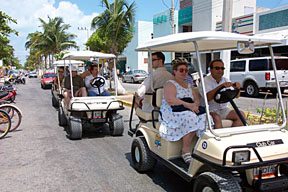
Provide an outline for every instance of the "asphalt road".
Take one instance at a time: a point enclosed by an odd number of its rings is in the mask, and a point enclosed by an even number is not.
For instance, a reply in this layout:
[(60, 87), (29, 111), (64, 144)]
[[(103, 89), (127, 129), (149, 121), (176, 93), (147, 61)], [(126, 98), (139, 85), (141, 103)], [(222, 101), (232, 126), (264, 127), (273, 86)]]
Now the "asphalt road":
[[(2, 192), (19, 192), (27, 191), (31, 192), (48, 191), (103, 191), (107, 192), (132, 191), (191, 191), (191, 185), (159, 163), (152, 172), (141, 174), (134, 170), (132, 164), (130, 150), (132, 139), (127, 133), (130, 107), (119, 113), (124, 117), (125, 127), (124, 135), (120, 137), (114, 137), (90, 130), (84, 131), (84, 138), (81, 140), (72, 141), (67, 138), (63, 127), (58, 126), (57, 110), (51, 106), (51, 94), (49, 89), (46, 90), (40, 89), (40, 79), (27, 79), (27, 84), (18, 86), (16, 105), (23, 111), (23, 118), (19, 130), (8, 134), (5, 138), (0, 140), (0, 184)], [(138, 121), (134, 116), (134, 124)]]

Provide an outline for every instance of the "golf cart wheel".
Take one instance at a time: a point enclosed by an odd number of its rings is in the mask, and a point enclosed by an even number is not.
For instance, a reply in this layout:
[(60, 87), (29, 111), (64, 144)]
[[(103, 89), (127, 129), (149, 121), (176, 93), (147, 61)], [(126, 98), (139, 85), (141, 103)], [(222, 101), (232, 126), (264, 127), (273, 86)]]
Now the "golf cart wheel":
[(233, 176), (233, 175), (229, 173), (219, 172), (204, 172), (198, 176), (194, 182), (193, 187), (193, 192), (206, 192), (206, 191), (210, 192), (230, 191), (237, 192), (241, 192), (242, 190), (239, 184)]
[(58, 102), (54, 95), (52, 95), (52, 106), (54, 107), (58, 107)]
[(59, 125), (62, 126), (66, 126), (67, 124), (67, 119), (62, 107), (60, 105), (58, 112), (58, 117)]
[(131, 150), (132, 160), (134, 167), (138, 172), (142, 172), (149, 171), (153, 169), (156, 163), (156, 161), (151, 155), (151, 153), (146, 141), (144, 137), (142, 136), (135, 138), (132, 143)]
[(259, 94), (259, 89), (256, 84), (257, 83), (251, 82), (253, 81), (248, 81), (247, 84), (246, 82), (244, 87), (246, 96), (253, 97), (257, 97)]
[(73, 140), (76, 139), (81, 139), (82, 137), (82, 122), (80, 118), (72, 116), (70, 116), (68, 124), (67, 133), (68, 137)]
[(112, 136), (122, 136), (124, 131), (124, 125), (122, 116), (118, 114), (112, 114), (110, 120), (110, 132)]

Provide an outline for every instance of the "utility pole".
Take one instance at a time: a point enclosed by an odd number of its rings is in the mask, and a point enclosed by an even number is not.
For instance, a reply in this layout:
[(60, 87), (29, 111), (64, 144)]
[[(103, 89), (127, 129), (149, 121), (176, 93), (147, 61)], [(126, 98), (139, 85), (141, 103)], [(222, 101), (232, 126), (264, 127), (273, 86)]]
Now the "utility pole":
[[(88, 28), (84, 27), (78, 27), (78, 30), (85, 30), (87, 33), (87, 43), (89, 39), (89, 28), (87, 27)], [(90, 50), (90, 48), (91, 47), (87, 46), (87, 50)]]
[[(233, 31), (232, 30), (232, 16), (233, 0), (224, 0), (223, 3), (223, 7), (222, 24), (222, 31), (229, 32)], [(231, 51), (229, 50), (224, 50), (226, 51), (222, 51), (221, 55), (221, 59), (223, 60), (225, 66), (225, 70), (224, 75), (226, 78), (230, 79), (230, 67)]]

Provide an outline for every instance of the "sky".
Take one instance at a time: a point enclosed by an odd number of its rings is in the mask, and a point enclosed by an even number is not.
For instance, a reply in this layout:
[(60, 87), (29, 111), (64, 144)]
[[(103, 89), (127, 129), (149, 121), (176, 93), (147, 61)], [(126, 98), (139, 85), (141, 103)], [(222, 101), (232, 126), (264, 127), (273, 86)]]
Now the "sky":
[[(9, 23), (11, 27), (19, 32), (19, 36), (11, 35), (9, 39), (11, 40), (10, 44), (15, 48), (15, 56), (19, 59), (21, 64), (24, 65), (25, 60), (28, 53), (25, 49), (25, 44), (27, 35), (36, 31), (43, 31), (40, 26), (39, 17), (48, 22), (48, 14), (51, 18), (58, 17), (62, 17), (65, 24), (70, 24), (71, 26), (68, 32), (78, 35), (75, 40), (80, 47), (80, 50), (84, 48), (83, 44), (87, 41), (87, 31), (83, 30), (78, 30), (79, 27), (85, 27), (90, 29), (91, 22), (94, 17), (103, 12), (104, 9), (99, 0), (0, 0), (0, 10), (17, 20), (17, 24)], [(153, 15), (163, 11), (170, 7), (171, 7), (171, 0), (135, 0), (136, 6), (136, 21), (153, 21)], [(271, 9), (286, 6), (288, 6), (288, 0), (257, 0), (256, 6), (265, 7)], [(178, 9), (180, 0), (174, 0), (175, 8)], [(129, 4), (133, 2), (132, 0), (126, 0)], [(91, 35), (93, 31), (88, 30), (89, 35)], [(113, 0), (107, 0), (111, 3)]]

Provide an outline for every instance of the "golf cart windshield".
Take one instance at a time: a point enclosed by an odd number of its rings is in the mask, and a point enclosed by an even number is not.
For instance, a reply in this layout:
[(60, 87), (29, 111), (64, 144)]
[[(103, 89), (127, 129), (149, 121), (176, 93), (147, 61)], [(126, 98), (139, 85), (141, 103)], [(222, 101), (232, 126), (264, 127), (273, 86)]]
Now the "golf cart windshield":
[[(147, 42), (136, 48), (136, 51), (149, 51), (149, 72), (151, 72), (152, 67), (152, 59), (151, 54), (156, 51), (167, 52), (190, 53), (195, 53), (197, 58), (198, 66), (201, 82), (200, 82), (202, 87), (204, 100), (206, 108), (206, 116), (208, 120), (209, 129), (214, 136), (224, 136), (228, 134), (242, 133), (246, 131), (256, 131), (264, 128), (260, 126), (241, 127), (241, 131), (240, 129), (229, 128), (227, 129), (225, 128), (221, 129), (213, 130), (209, 116), (209, 107), (206, 95), (201, 63), (200, 54), (202, 52), (213, 52), (225, 50), (237, 50), (239, 41), (240, 43), (247, 42), (247, 46), (248, 45), (253, 43), (253, 47), (268, 46), (271, 54), (271, 58), (273, 62), (274, 72), (276, 74), (275, 64), (273, 52), (272, 47), (273, 44), (281, 44), (283, 40), (272, 38), (266, 38), (263, 36), (250, 36), (224, 32), (204, 31), (200, 32), (192, 32), (175, 34), (157, 38), (155, 38)], [(282, 110), (283, 122), (281, 126), (274, 124), (264, 127), (267, 129), (282, 129), (286, 124), (286, 120), (282, 97), (280, 92), (279, 83), (276, 75), (275, 74), (276, 79), (277, 89), (278, 90), (281, 109)]]

